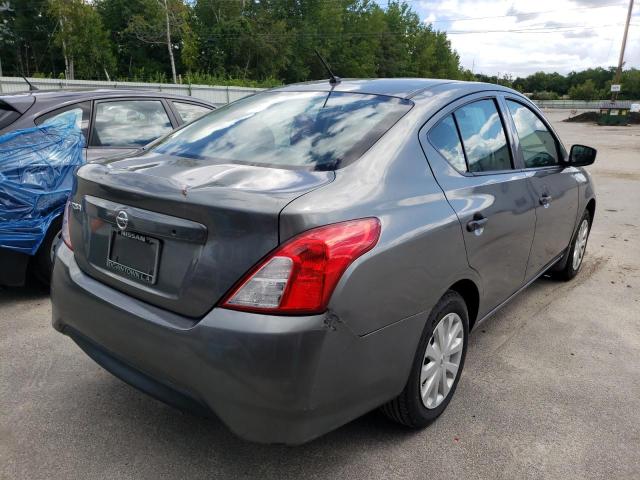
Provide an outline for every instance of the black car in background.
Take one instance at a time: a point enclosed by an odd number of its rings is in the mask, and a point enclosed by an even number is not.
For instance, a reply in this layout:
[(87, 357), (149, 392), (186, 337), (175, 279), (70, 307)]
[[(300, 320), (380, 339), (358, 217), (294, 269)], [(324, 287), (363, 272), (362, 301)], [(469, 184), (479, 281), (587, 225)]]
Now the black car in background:
[[(0, 135), (19, 130), (47, 124), (70, 112), (76, 114), (78, 124), (85, 138), (84, 159), (89, 163), (100, 158), (132, 153), (154, 140), (178, 127), (207, 113), (216, 107), (212, 104), (203, 100), (160, 92), (118, 89), (77, 89), (48, 91), (40, 90), (0, 95)], [(51, 223), (39, 249), (33, 257), (0, 246), (0, 285), (13, 286), (23, 285), (28, 268), (44, 283), (48, 283), (50, 276), (55, 249), (60, 239), (62, 220), (62, 214)]]

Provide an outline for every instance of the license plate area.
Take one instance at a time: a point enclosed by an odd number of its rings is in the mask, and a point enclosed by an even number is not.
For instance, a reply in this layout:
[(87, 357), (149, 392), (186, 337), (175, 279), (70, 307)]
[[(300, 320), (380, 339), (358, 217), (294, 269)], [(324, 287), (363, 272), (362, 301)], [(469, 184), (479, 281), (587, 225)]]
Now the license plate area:
[(137, 233), (128, 231), (120, 231), (114, 229), (111, 233), (106, 263), (107, 268), (124, 277), (130, 278), (141, 283), (148, 284), (155, 284), (157, 279), (157, 273), (160, 249), (160, 240)]

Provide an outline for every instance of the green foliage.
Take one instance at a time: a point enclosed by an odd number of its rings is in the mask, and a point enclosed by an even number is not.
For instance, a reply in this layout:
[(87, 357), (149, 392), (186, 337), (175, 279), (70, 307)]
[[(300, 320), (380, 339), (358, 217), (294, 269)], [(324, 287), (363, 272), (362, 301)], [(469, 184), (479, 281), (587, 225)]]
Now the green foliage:
[(600, 91), (605, 90), (607, 82), (610, 82), (614, 76), (616, 68), (612, 67), (607, 69), (599, 67), (597, 68), (589, 69), (579, 72), (572, 72), (567, 75), (568, 89), (575, 86), (583, 85), (586, 81), (591, 80), (593, 83), (594, 90)]
[(66, 70), (69, 78), (74, 78), (76, 71), (80, 78), (104, 78), (106, 71), (112, 70), (115, 65), (115, 60), (111, 51), (108, 34), (103, 26), (101, 18), (95, 8), (81, 0), (49, 0), (49, 14), (57, 23), (56, 28), (52, 36), (56, 45), (61, 48), (66, 61)]
[[(621, 80), (621, 93), (618, 98), (623, 99), (636, 100), (640, 99), (640, 70), (633, 68), (622, 73)], [(609, 91), (611, 82), (608, 82), (606, 86), (606, 90)]]
[(128, 32), (129, 21), (134, 17), (145, 13), (145, 2), (138, 0), (96, 0), (95, 5), (105, 27), (110, 33), (110, 42), (116, 58), (116, 73), (111, 76), (121, 79), (141, 77), (147, 75), (151, 72), (167, 72), (166, 47), (155, 45), (144, 45)]
[(579, 85), (575, 85), (569, 89), (569, 95), (571, 99), (578, 100), (587, 100), (587, 101), (595, 99), (599, 96), (599, 92), (593, 79), (589, 78)]
[(180, 47), (183, 33), (187, 35), (188, 45), (188, 61), (192, 62), (193, 58), (194, 41), (188, 23), (189, 18), (188, 7), (180, 0), (141, 0), (143, 4), (143, 13), (135, 14), (129, 19), (125, 33), (132, 36), (141, 43), (150, 46), (163, 45), (167, 50), (167, 56), (171, 69), (173, 83), (177, 82), (177, 75), (174, 51)]
[(555, 100), (559, 99), (559, 96), (557, 92), (551, 91), (541, 91), (537, 92), (533, 92), (531, 95), (531, 99), (536, 100)]
[(513, 87), (520, 91), (529, 93), (540, 92), (555, 92), (558, 96), (566, 95), (571, 85), (571, 83), (568, 78), (556, 72), (551, 73), (537, 72), (525, 78), (516, 78), (513, 82)]
[(473, 80), (481, 82), (497, 84), (511, 88), (514, 88), (513, 83), (513, 79), (511, 75), (506, 74), (501, 77), (496, 75), (492, 76), (481, 74), (476, 74), (472, 76), (471, 80)]
[(165, 72), (160, 72), (156, 70), (147, 69), (143, 67), (133, 69), (131, 75), (127, 76), (117, 76), (115, 80), (123, 82), (129, 81), (133, 82), (154, 83), (170, 83), (171, 81)]
[[(370, 0), (0, 0), (0, 57), (5, 75), (36, 74), (52, 78), (63, 78), (70, 69), (77, 79), (104, 79), (106, 70), (112, 80), (166, 83), (173, 81), (171, 62), (172, 56), (178, 80), (184, 83), (270, 87), (285, 83), (327, 78), (327, 74), (313, 51), (317, 48), (327, 60), (336, 74), (342, 77), (431, 77), (481, 81), (508, 86), (542, 99), (570, 97), (608, 98), (615, 68), (594, 68), (567, 74), (538, 72), (527, 77), (513, 79), (510, 75), (488, 76), (464, 69), (446, 34), (422, 22), (408, 1), (398, 0), (383, 2)], [(620, 99), (640, 99), (640, 70), (630, 69), (622, 73)], [(171, 40), (167, 40), (167, 18)]]
[[(374, 0), (45, 0), (37, 2), (45, 9), (24, 6), (24, 0), (3, 0), (21, 7), (14, 8), (30, 37), (23, 55), (15, 55), (15, 46), (9, 42), (0, 43), (0, 54), (6, 74), (45, 72), (57, 76), (63, 70), (79, 78), (104, 78), (105, 68), (112, 79), (164, 82), (172, 78), (172, 61), (182, 82), (199, 78), (201, 83), (268, 85), (325, 78), (327, 74), (313, 51), (317, 48), (329, 61), (336, 74), (345, 77), (392, 77), (405, 76), (424, 77), (471, 78), (460, 66), (459, 57), (452, 47), (446, 35), (423, 23), (405, 0), (392, 0), (384, 8)], [(40, 24), (41, 36), (35, 35), (34, 25)], [(36, 56), (47, 61), (33, 65)], [(33, 52), (35, 45), (41, 48), (39, 56)], [(18, 20), (7, 25), (10, 30)], [(167, 38), (167, 22), (171, 39)], [(6, 37), (0, 32), (0, 42)]]
[(183, 83), (199, 85), (239, 86), (258, 88), (270, 88), (282, 85), (281, 81), (273, 77), (269, 77), (261, 80), (245, 80), (237, 78), (225, 77), (217, 76), (201, 72), (192, 72), (184, 76)]
[(55, 77), (64, 67), (61, 50), (56, 47), (52, 47), (51, 37), (56, 28), (56, 22), (48, 13), (48, 4), (40, 2), (18, 1), (2, 1), (0, 5), (0, 56), (4, 75), (28, 75), (32, 72), (37, 71), (41, 72), (50, 71)]

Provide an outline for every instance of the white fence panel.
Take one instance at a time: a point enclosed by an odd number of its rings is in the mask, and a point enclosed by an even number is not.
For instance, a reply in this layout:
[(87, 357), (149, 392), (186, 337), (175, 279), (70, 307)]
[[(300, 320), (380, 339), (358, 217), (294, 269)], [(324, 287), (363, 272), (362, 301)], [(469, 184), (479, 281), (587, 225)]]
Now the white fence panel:
[[(132, 82), (110, 82), (104, 81), (70, 80), (32, 78), (28, 79), (33, 85), (42, 90), (84, 88), (105, 88), (140, 89), (171, 93), (179, 95), (190, 96), (211, 102), (217, 105), (223, 105), (265, 89), (230, 86), (219, 86), (175, 84)], [(598, 109), (604, 100), (585, 101), (573, 100), (535, 100), (534, 102), (541, 108), (580, 109), (592, 110)], [(26, 91), (29, 87), (22, 77), (0, 77), (0, 94)]]
[[(584, 110), (597, 110), (603, 106), (605, 106), (610, 103), (610, 100), (603, 100), (584, 101), (578, 100), (532, 100), (539, 108)], [(629, 105), (637, 102), (631, 101), (619, 101), (616, 103), (624, 103)]]
[[(36, 87), (41, 90), (73, 89), (84, 88), (134, 89), (141, 89), (194, 97), (211, 102), (218, 105), (223, 105), (260, 91), (264, 89), (230, 86), (219, 86), (175, 84), (132, 82), (109, 82), (105, 81), (69, 80), (32, 78), (28, 80)], [(22, 77), (0, 77), (0, 94), (22, 92), (27, 91), (29, 87)]]

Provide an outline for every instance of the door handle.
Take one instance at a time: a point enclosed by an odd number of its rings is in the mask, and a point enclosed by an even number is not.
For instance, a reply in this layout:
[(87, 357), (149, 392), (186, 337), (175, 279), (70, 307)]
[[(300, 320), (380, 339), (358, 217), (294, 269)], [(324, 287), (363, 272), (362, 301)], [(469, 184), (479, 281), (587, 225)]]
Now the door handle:
[(547, 194), (543, 194), (540, 198), (539, 200), (540, 206), (541, 204), (544, 208), (548, 208), (551, 202), (552, 198), (553, 197)]
[(483, 232), (485, 224), (488, 222), (488, 218), (487, 218), (480, 214), (476, 214), (471, 221), (467, 223), (466, 227), (469, 232), (473, 232), (477, 235), (481, 235)]

